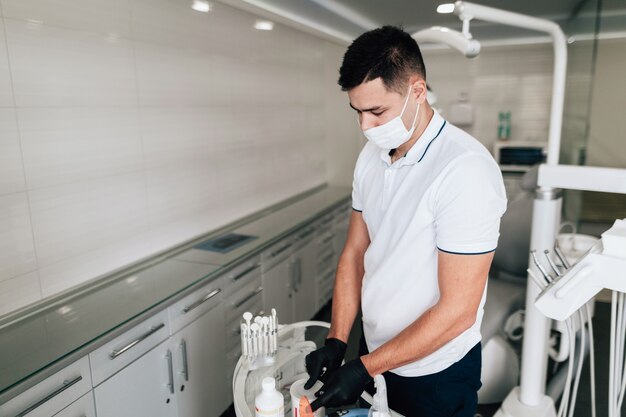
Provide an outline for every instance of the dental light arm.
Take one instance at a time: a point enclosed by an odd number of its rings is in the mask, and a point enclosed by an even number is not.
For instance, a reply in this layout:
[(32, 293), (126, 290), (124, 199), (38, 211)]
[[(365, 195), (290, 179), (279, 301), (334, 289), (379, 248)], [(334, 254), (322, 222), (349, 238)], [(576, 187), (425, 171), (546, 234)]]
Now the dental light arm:
[(559, 25), (552, 21), (507, 11), (463, 1), (456, 1), (453, 12), (464, 22), (464, 33), (470, 20), (474, 19), (532, 30), (549, 34), (552, 38), (555, 57), (554, 61), (553, 92), (552, 96), (547, 165), (558, 165), (563, 114), (567, 59), (567, 44), (565, 36)]
[(467, 57), (472, 58), (476, 57), (480, 51), (480, 43), (476, 40), (469, 37), (458, 31), (443, 27), (435, 26), (430, 28), (421, 30), (411, 35), (417, 42), (438, 42), (443, 43), (457, 50)]

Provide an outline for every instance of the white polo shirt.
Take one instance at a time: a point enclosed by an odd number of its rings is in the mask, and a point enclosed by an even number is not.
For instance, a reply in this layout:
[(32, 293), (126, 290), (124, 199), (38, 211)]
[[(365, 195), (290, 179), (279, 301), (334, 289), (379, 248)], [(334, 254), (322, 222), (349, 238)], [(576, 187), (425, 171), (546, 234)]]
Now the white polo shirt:
[[(498, 241), (500, 219), (506, 208), (506, 196), (500, 169), (484, 146), (470, 135), (447, 122), (435, 111), (425, 131), (405, 156), (392, 164), (387, 150), (382, 150), (369, 141), (360, 153), (355, 169), (353, 188), (353, 209), (362, 212), (371, 242), (364, 256), (365, 273), (362, 286), (362, 307), (364, 332), (368, 347), (371, 352), (394, 337), (418, 318), (439, 300), (437, 267), (438, 261), (438, 250), (463, 254), (479, 254), (495, 250)], [(391, 371), (402, 376), (419, 376), (439, 372), (464, 357), (467, 352), (481, 340), (480, 329), (485, 298), (485, 290), (474, 325), (434, 353), (422, 359)]]

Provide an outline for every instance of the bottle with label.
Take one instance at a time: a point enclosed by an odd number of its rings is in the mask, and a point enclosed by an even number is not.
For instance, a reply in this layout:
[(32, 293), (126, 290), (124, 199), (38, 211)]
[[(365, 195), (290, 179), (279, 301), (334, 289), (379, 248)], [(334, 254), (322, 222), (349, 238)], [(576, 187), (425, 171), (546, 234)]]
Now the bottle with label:
[(256, 417), (284, 417), (284, 397), (280, 392), (276, 390), (276, 383), (275, 378), (267, 377), (262, 380), (262, 389), (255, 399), (255, 403)]
[(511, 112), (499, 112), (498, 117), (498, 140), (507, 140), (510, 138), (511, 128)]

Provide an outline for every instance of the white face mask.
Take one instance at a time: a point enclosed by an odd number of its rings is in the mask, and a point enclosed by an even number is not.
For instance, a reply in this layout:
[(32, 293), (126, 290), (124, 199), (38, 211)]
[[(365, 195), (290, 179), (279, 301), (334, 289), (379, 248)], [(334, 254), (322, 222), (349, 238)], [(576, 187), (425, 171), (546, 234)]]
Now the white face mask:
[(398, 148), (399, 146), (408, 141), (416, 128), (415, 124), (419, 113), (420, 103), (418, 104), (412, 125), (410, 130), (407, 130), (401, 118), (407, 105), (410, 94), (411, 85), (409, 87), (409, 91), (400, 115), (384, 124), (363, 131), (363, 133), (368, 140), (372, 142), (380, 148), (389, 150)]

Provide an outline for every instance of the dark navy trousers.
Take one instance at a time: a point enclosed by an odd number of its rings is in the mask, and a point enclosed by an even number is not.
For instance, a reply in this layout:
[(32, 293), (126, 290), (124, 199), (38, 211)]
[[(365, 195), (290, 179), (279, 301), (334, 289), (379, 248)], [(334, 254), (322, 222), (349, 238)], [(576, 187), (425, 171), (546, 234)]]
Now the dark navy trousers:
[[(388, 403), (391, 409), (407, 417), (473, 417), (476, 411), (477, 403), (477, 392), (481, 386), (480, 378), (481, 372), (481, 344), (477, 343), (461, 360), (446, 369), (434, 374), (417, 377), (402, 377), (390, 372), (384, 373), (387, 387)], [(367, 354), (367, 349), (364, 338), (361, 338), (360, 347), (360, 355)], [(373, 384), (366, 390), (372, 394), (374, 390)]]

